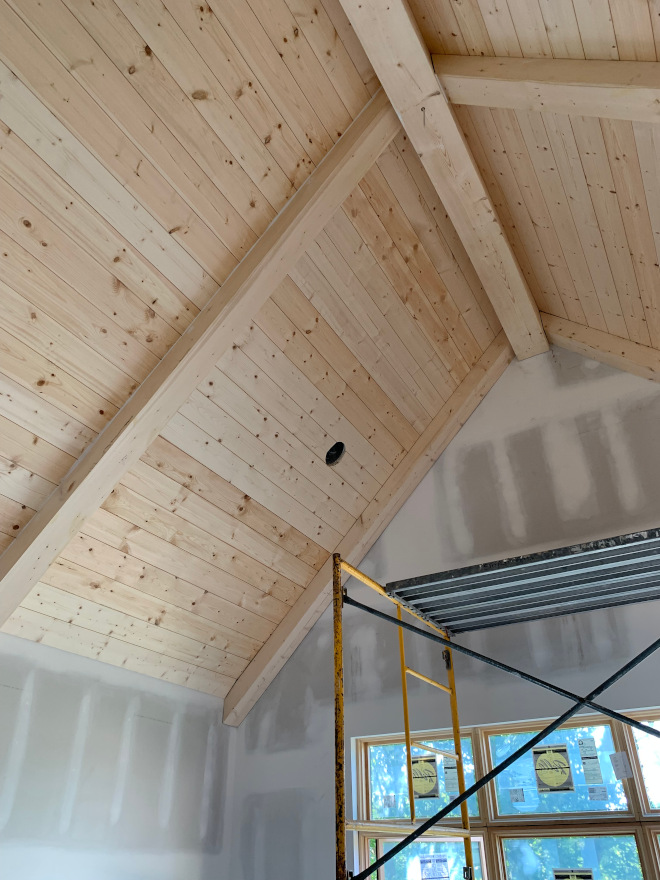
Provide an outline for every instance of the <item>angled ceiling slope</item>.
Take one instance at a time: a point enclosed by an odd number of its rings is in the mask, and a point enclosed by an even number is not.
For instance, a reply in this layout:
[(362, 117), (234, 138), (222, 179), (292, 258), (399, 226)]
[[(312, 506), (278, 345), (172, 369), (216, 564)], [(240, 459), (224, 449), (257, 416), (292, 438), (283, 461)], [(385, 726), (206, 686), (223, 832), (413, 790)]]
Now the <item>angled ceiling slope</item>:
[[(424, 9), (390, 6), (407, 26), (379, 36), (423, 73), (411, 106), (399, 106), (403, 92), (371, 39), (377, 28), (352, 30), (338, 1), (251, 0), (201, 5), (159, 0), (61, 0), (0, 0), (0, 289), (4, 318), (0, 333), (0, 594), (3, 630), (225, 697), (226, 721), (238, 724), (326, 605), (331, 551), (359, 560), (514, 355), (530, 356), (555, 341), (652, 377), (656, 376), (655, 221), (652, 209), (655, 125), (646, 119), (608, 121), (538, 113), (539, 106), (451, 107), (438, 92), (428, 53), (551, 56), (578, 50), (569, 18), (547, 29), (532, 8), (524, 38), (510, 28), (506, 3), (485, 22), (477, 4), (424, 4)], [(507, 91), (539, 98), (526, 83), (553, 80), (553, 71), (495, 71), (453, 70), (453, 88), (469, 91), (469, 78), (510, 78), (524, 85)], [(603, 49), (609, 35), (603, 22), (591, 32), (591, 57), (613, 58)], [(335, 468), (325, 466), (325, 452), (338, 440), (347, 451)], [(562, 88), (585, 88), (575, 68)], [(399, 117), (378, 90), (372, 63)], [(612, 67), (602, 73), (605, 84), (618, 84)], [(643, 106), (642, 88), (626, 104)], [(600, 101), (611, 109), (617, 89)]]

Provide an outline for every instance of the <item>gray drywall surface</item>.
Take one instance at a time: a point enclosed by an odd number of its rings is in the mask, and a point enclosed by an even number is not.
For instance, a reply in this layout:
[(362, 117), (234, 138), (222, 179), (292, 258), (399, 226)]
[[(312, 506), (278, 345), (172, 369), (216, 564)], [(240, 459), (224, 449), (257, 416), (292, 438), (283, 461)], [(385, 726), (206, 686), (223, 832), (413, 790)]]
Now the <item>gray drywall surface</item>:
[(227, 876), (222, 838), (229, 774), (228, 746), (234, 733), (221, 724), (221, 701), (171, 685), (0, 633), (0, 879), (5, 880), (213, 880)]
[[(555, 349), (549, 354), (512, 364), (374, 546), (360, 567), (382, 582), (660, 525), (660, 386)], [(334, 870), (333, 714), (331, 616), (325, 613), (237, 732), (234, 755), (236, 782), (228, 815), (232, 880), (299, 880), (331, 880)], [(660, 603), (651, 603), (462, 635), (460, 642), (578, 692), (586, 692), (659, 635)], [(345, 613), (346, 737), (402, 731), (399, 661), (395, 629), (348, 607)], [(466, 725), (545, 717), (565, 710), (566, 701), (455, 654), (461, 720)], [(660, 657), (649, 660), (603, 698), (618, 709), (660, 705)], [(418, 730), (449, 726), (445, 699), (423, 683), (410, 686), (412, 723)], [(443, 675), (439, 649), (413, 637), (406, 639), (409, 663), (426, 674)], [(350, 593), (391, 613), (390, 605), (351, 580)]]

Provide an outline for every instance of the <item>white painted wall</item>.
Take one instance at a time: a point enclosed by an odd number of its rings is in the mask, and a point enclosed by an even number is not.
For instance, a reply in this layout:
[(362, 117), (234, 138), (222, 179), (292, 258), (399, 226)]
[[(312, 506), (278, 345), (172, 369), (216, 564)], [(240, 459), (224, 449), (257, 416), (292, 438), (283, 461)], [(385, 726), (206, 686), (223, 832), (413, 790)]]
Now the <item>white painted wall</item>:
[[(660, 525), (660, 387), (560, 350), (511, 366), (372, 549), (361, 567), (382, 582)], [(232, 799), (231, 880), (308, 878), (330, 880), (334, 873), (333, 746), (331, 617), (325, 613), (238, 731), (234, 755), (237, 783)], [(586, 692), (659, 635), (660, 603), (654, 603), (490, 630), (460, 637), (463, 643), (578, 692)], [(349, 608), (345, 616), (348, 737), (401, 731), (402, 723), (396, 631)], [(455, 657), (462, 722), (472, 724), (548, 716), (564, 711), (565, 701), (489, 668)], [(660, 705), (660, 656), (641, 667), (606, 695), (610, 705), (619, 709)], [(449, 725), (442, 699), (420, 683), (411, 687), (411, 716), (419, 729)], [(411, 666), (441, 675), (440, 656), (433, 645), (408, 641)], [(353, 582), (351, 592), (390, 611), (388, 604)]]
[(233, 731), (221, 725), (221, 701), (188, 690), (0, 633), (0, 879), (5, 880), (169, 880), (215, 880), (226, 876), (222, 831), (229, 769), (228, 748)]

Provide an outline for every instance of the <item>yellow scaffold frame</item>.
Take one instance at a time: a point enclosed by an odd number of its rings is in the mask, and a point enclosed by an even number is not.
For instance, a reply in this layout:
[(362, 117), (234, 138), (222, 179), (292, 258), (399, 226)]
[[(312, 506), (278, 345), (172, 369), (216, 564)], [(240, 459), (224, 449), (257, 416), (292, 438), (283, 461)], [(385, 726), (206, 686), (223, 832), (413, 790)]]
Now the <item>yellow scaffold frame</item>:
[[(411, 816), (408, 823), (397, 821), (346, 821), (343, 638), (342, 621), (343, 603), (342, 570), (354, 577), (397, 606), (397, 616), (400, 621), (404, 611), (434, 630), (444, 638), (449, 638), (444, 630), (432, 624), (399, 602), (394, 596), (390, 596), (380, 584), (341, 558), (340, 554), (333, 554), (333, 609), (335, 708), (335, 794), (336, 816), (336, 880), (348, 880), (346, 853), (346, 831), (370, 833), (387, 830), (408, 834), (418, 826), (415, 814), (412, 762), (412, 747), (455, 760), (457, 769), (457, 778), (460, 795), (465, 791), (465, 778), (461, 751), (460, 728), (452, 652), (450, 648), (445, 648), (443, 655), (447, 669), (448, 683), (444, 685), (406, 665), (403, 629), (399, 628), (399, 644), (409, 800)], [(407, 680), (408, 676), (414, 677), (449, 695), (454, 752), (439, 750), (412, 739), (409, 714)], [(459, 837), (464, 839), (466, 876), (474, 877), (468, 804), (465, 800), (460, 806), (462, 827), (451, 826), (435, 827), (425, 835), (436, 837)]]

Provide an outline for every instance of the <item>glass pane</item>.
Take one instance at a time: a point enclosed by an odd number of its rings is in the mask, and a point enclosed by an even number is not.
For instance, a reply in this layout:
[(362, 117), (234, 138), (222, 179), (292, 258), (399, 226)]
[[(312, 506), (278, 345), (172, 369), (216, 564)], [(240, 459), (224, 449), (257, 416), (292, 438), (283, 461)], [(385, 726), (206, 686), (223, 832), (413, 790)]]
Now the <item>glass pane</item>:
[[(463, 880), (463, 868), (466, 863), (463, 840), (422, 840), (412, 844), (392, 859), (382, 868), (384, 880), (437, 880)], [(475, 880), (483, 880), (480, 840), (472, 838), (472, 848)], [(383, 853), (388, 852), (397, 842), (388, 840), (383, 843)], [(435, 855), (441, 857), (436, 860), (428, 858)], [(446, 872), (444, 867), (446, 857)]]
[[(618, 811), (627, 810), (627, 802), (622, 782), (616, 780), (609, 756), (615, 751), (609, 724), (559, 729), (544, 739), (535, 750), (524, 755), (494, 780), (499, 814), (503, 816), (519, 816), (547, 813)], [(489, 739), (493, 764), (497, 765), (531, 738), (538, 731), (527, 731), (514, 733), (491, 735)]]
[(555, 870), (587, 869), (583, 877), (588, 877), (590, 869), (594, 880), (643, 880), (642, 872), (635, 839), (632, 835), (611, 836), (507, 839), (503, 840), (506, 874), (507, 880), (553, 880)]
[[(637, 730), (633, 729), (644, 781), (651, 809), (660, 809), (660, 740)], [(644, 720), (645, 724), (655, 728), (660, 728), (660, 721), (652, 721)]]
[[(408, 818), (410, 814), (405, 743), (369, 746), (371, 819)], [(449, 773), (445, 773), (445, 759), (437, 754), (438, 795), (415, 799), (416, 818), (426, 818), (436, 813), (457, 795), (455, 776), (448, 767)], [(475, 782), (475, 772), (471, 737), (462, 737), (461, 744), (466, 787)], [(421, 741), (425, 744), (449, 752), (453, 751), (453, 739)], [(478, 816), (478, 801), (475, 794), (468, 802), (470, 816)], [(434, 757), (429, 753), (413, 746), (412, 753), (414, 757)], [(451, 812), (450, 817), (460, 817), (460, 808)]]

